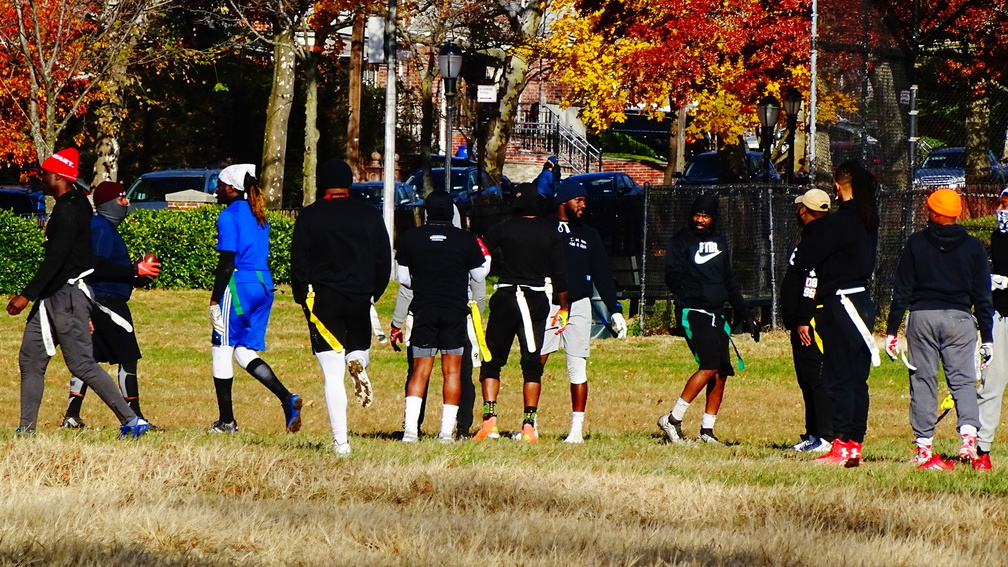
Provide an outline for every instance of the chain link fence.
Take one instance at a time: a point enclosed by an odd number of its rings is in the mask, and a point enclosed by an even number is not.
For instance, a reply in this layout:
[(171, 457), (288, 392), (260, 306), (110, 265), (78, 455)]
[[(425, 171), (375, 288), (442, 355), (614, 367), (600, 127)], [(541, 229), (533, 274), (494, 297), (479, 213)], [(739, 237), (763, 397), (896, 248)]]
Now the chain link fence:
[[(678, 187), (674, 186), (651, 186), (646, 190), (641, 311), (641, 328), (648, 334), (674, 332), (672, 297), (664, 281), (664, 255), (669, 240), (675, 232), (686, 226), (691, 204), (700, 191), (719, 196), (719, 215), (716, 228), (727, 240), (736, 277), (743, 295), (763, 325), (779, 329), (780, 323), (777, 307), (781, 281), (788, 262), (800, 235), (795, 198), (807, 190), (807, 186), (749, 184)], [(927, 221), (926, 198), (931, 190), (882, 188), (878, 195), (881, 222), (876, 270), (871, 284), (871, 291), (879, 313), (878, 322), (883, 321), (888, 309), (896, 267), (904, 242), (910, 234), (924, 227)], [(1000, 187), (988, 186), (964, 194), (964, 213), (959, 220), (973, 235), (988, 243), (995, 222), (993, 217)]]

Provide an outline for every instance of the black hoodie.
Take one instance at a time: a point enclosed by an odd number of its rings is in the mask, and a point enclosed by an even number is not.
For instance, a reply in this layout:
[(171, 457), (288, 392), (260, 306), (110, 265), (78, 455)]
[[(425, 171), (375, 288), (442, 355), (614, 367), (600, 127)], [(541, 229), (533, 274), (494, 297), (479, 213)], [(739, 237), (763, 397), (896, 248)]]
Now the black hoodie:
[(979, 323), (982, 342), (992, 342), (992, 321), (993, 311), (990, 287), (990, 271), (984, 246), (977, 238), (970, 236), (962, 226), (928, 223), (926, 228), (911, 235), (905, 244), (897, 269), (887, 326), (887, 335), (896, 335), (905, 311), (942, 310), (948, 309), (969, 312), (973, 309)]

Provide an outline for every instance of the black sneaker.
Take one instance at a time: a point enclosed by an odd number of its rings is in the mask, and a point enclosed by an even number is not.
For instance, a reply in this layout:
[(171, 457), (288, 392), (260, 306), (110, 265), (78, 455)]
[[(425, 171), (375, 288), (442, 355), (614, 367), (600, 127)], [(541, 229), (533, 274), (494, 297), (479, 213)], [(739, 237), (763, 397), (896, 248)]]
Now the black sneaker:
[(702, 428), (699, 433), (697, 440), (699, 442), (714, 444), (721, 444), (720, 440), (715, 436), (712, 429), (704, 429)]
[(209, 432), (220, 433), (226, 433), (233, 434), (238, 432), (238, 427), (236, 421), (227, 422), (215, 421), (210, 425)]
[(72, 416), (65, 416), (62, 421), (61, 428), (82, 429), (86, 428), (85, 424), (80, 417)]
[(686, 441), (681, 429), (681, 420), (673, 420), (669, 414), (663, 414), (658, 420), (658, 424), (665, 434), (670, 443), (680, 444)]

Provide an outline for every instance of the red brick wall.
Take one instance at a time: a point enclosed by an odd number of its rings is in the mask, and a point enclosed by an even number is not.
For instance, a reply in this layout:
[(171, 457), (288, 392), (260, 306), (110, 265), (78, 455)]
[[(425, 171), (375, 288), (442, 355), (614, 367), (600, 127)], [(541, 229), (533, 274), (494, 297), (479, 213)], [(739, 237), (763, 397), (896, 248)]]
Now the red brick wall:
[(656, 162), (639, 162), (625, 159), (607, 158), (603, 158), (603, 171), (618, 171), (625, 172), (639, 184), (643, 186), (646, 182), (654, 185), (659, 185), (663, 183), (665, 167), (664, 163)]

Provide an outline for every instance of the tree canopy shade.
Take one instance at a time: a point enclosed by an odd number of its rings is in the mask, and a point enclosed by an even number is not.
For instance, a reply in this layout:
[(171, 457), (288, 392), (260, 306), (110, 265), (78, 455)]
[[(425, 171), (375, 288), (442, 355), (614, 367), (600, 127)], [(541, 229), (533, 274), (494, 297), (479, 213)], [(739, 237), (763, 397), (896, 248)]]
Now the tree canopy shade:
[(806, 0), (763, 2), (748, 0), (557, 0), (553, 6), (558, 15), (543, 46), (544, 53), (553, 60), (552, 77), (571, 89), (565, 103), (582, 106), (583, 121), (599, 130), (624, 119), (624, 108), (635, 106), (654, 112), (666, 107), (683, 108), (691, 104), (697, 105), (690, 130), (695, 133), (707, 131), (731, 138), (756, 125), (755, 103), (767, 93), (780, 96), (783, 90), (792, 86), (807, 94), (809, 86), (810, 2)]

